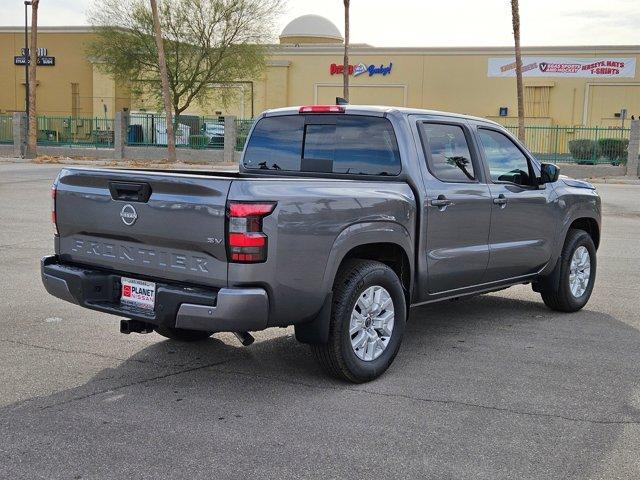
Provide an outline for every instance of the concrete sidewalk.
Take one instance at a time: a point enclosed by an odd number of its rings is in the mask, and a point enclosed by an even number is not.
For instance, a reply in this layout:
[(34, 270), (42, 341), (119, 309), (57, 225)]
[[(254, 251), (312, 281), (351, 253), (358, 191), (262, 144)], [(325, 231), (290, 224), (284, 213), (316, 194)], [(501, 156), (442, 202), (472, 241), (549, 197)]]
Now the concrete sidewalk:
[(623, 176), (614, 176), (616, 177), (589, 178), (585, 179), (592, 183), (599, 184), (613, 184), (636, 185), (640, 185), (640, 178), (634, 178)]
[(190, 169), (197, 170), (226, 171), (237, 171), (238, 167), (237, 163), (214, 163), (208, 164), (199, 162), (195, 163), (181, 162), (172, 163), (161, 159), (152, 161), (146, 160), (114, 159), (98, 159), (80, 158), (60, 157), (40, 156), (34, 160), (10, 157), (0, 157), (0, 164), (22, 164), (45, 165), (58, 165), (62, 166), (66, 165), (95, 167), (102, 168), (114, 167), (121, 168), (144, 168), (155, 169), (186, 170)]

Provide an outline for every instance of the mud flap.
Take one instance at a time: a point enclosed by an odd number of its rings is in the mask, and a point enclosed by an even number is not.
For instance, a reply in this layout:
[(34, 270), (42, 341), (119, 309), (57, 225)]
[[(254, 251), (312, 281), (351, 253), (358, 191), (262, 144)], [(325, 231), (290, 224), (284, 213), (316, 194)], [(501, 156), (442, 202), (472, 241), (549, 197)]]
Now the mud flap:
[(327, 296), (319, 313), (312, 321), (294, 325), (296, 339), (300, 342), (308, 344), (322, 344), (327, 343), (329, 335), (329, 323), (332, 305), (332, 291)]
[(560, 280), (560, 274), (561, 268), (562, 256), (559, 256), (557, 260), (556, 264), (553, 270), (547, 275), (539, 278), (532, 283), (532, 288), (534, 292), (540, 293), (544, 291), (555, 291), (559, 288)]

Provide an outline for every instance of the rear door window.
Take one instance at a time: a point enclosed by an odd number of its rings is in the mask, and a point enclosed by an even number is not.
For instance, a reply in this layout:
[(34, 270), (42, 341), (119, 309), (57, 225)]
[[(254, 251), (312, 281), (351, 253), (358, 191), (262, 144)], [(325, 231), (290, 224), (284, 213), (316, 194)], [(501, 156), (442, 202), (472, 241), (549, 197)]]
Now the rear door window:
[(346, 174), (383, 175), (398, 175), (401, 170), (401, 162), (396, 138), (391, 124), (386, 118), (355, 115), (298, 115), (271, 117), (265, 117), (258, 122), (248, 142), (244, 158), (244, 167), (251, 169), (259, 169)]
[(463, 128), (458, 125), (431, 123), (421, 123), (423, 145), (429, 169), (434, 176), (441, 181), (459, 183), (473, 182), (477, 180), (467, 140)]

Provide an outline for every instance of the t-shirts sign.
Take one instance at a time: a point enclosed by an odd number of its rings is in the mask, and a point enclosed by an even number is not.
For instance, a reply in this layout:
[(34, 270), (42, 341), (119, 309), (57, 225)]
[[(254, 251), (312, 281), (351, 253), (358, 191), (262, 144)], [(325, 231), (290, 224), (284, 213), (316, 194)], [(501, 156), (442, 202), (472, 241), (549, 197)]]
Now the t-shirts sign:
[[(603, 78), (635, 78), (636, 58), (601, 57), (595, 58), (543, 57), (523, 57), (523, 76), (528, 77)], [(488, 77), (515, 77), (515, 57), (494, 57), (488, 59)]]

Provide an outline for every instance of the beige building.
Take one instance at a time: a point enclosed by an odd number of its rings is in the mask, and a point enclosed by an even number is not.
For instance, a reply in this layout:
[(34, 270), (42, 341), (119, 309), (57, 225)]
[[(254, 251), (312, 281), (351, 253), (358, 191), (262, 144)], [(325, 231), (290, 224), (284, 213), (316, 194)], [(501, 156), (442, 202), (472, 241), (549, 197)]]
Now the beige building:
[[(487, 117), (508, 124), (515, 124), (516, 103), (513, 55), (511, 47), (475, 48), (380, 48), (360, 44), (352, 46), (350, 53), (350, 99), (352, 104), (383, 104), (451, 111)], [(640, 46), (524, 47), (526, 122), (531, 125), (559, 125), (620, 126), (624, 116), (640, 115), (640, 74), (637, 67), (640, 56)], [(227, 107), (213, 102), (204, 108), (195, 107), (188, 114), (234, 114), (247, 119), (265, 109), (291, 105), (335, 103), (335, 96), (342, 96), (342, 36), (338, 28), (325, 18), (314, 15), (307, 15), (292, 21), (282, 32), (279, 45), (273, 46), (267, 69), (262, 78), (244, 80), (231, 87), (238, 90), (234, 100)], [(85, 49), (93, 34), (89, 27), (41, 27), (39, 38), (44, 64), (38, 70), (38, 109), (42, 114), (112, 118), (117, 110), (155, 111), (156, 106), (144, 99), (132, 97), (128, 89), (102, 74), (86, 55)], [(0, 113), (24, 110), (24, 67), (20, 60), (24, 39), (23, 28), (0, 27)]]

